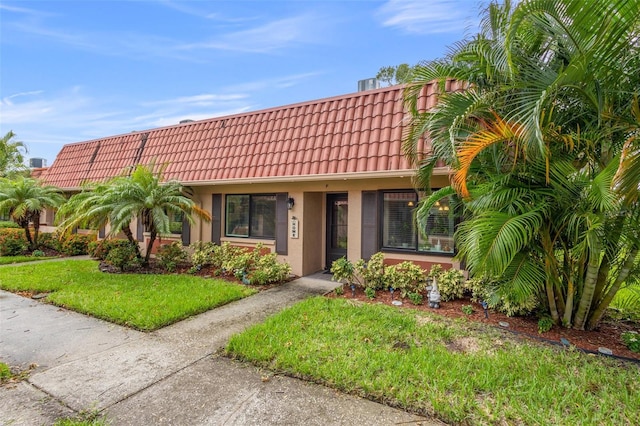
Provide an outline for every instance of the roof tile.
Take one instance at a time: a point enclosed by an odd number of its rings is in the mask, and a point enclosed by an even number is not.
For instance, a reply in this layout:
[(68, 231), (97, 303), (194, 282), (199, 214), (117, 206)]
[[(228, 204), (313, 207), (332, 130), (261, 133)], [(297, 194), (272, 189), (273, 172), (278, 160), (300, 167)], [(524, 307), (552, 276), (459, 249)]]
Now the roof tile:
[[(85, 179), (101, 180), (120, 174), (124, 168), (137, 164), (168, 163), (166, 175), (187, 182), (235, 178), (292, 177), (310, 174), (328, 175), (338, 173), (371, 172), (385, 170), (407, 170), (411, 167), (400, 151), (406, 113), (403, 102), (403, 86), (393, 87), (356, 93), (265, 110), (234, 115), (65, 145), (52, 165), (41, 175), (46, 182), (64, 188), (77, 188)], [(430, 84), (423, 90), (419, 104), (421, 109), (433, 106), (437, 99), (436, 85)], [(465, 86), (454, 81), (448, 83), (449, 90), (463, 90)]]

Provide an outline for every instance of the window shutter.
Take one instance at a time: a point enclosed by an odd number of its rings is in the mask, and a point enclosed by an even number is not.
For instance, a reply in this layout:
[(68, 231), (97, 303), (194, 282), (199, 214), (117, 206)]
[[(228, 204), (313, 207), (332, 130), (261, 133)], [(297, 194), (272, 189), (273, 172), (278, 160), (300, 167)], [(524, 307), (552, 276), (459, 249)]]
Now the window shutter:
[(105, 227), (101, 227), (99, 230), (98, 234), (98, 238), (103, 239), (105, 238), (106, 234)]
[(288, 193), (278, 193), (276, 196), (276, 253), (282, 255), (288, 255), (288, 208), (287, 203), (288, 197)]
[(222, 198), (222, 194), (212, 194), (212, 206), (211, 237), (211, 242), (220, 245), (221, 241), (221, 226)]
[(379, 214), (378, 201), (378, 193), (375, 191), (362, 191), (362, 222), (361, 255), (363, 259), (367, 260), (380, 249), (378, 234), (379, 234), (378, 218)]
[(190, 244), (191, 238), (190, 234), (191, 230), (191, 226), (187, 219), (185, 218), (184, 217), (182, 224), (182, 230), (181, 237), (183, 246), (187, 246)]
[(142, 241), (144, 240), (144, 236), (143, 233), (144, 232), (142, 220), (139, 216), (138, 218), (136, 228), (136, 238), (138, 241)]

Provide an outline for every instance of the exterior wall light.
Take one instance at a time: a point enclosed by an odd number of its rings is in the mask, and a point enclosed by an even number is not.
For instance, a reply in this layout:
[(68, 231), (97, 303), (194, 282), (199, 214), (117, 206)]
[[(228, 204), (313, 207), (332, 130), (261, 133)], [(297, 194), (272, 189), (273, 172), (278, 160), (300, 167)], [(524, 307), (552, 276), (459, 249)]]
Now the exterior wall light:
[(292, 210), (295, 204), (295, 202), (294, 198), (290, 198), (292, 197), (288, 198), (287, 203), (288, 210)]

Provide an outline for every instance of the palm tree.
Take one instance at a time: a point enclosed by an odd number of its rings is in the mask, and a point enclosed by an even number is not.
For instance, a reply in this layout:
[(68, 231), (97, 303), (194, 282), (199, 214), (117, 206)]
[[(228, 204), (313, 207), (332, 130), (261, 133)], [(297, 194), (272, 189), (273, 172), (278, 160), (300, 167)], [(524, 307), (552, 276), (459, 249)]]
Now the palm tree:
[(158, 173), (154, 172), (154, 166), (138, 165), (130, 174), (116, 177), (105, 183), (86, 187), (84, 191), (71, 197), (69, 203), (62, 213), (64, 218), (60, 225), (64, 229), (69, 229), (82, 224), (90, 224), (94, 226), (103, 226), (109, 222), (111, 235), (123, 231), (128, 239), (138, 247), (129, 226), (132, 221), (140, 219), (145, 229), (150, 235), (142, 265), (148, 265), (153, 245), (158, 236), (170, 234), (170, 215), (182, 214), (190, 223), (194, 223), (194, 215), (208, 221), (212, 218), (210, 214), (196, 205), (193, 201), (184, 194), (185, 190), (181, 183), (174, 180), (162, 182), (162, 168)]
[[(498, 276), (500, 285), (495, 291), (520, 301), (533, 295), (540, 298), (556, 322), (579, 328), (595, 327), (620, 286), (638, 283), (640, 236), (638, 194), (640, 171), (638, 164), (638, 109), (640, 3), (636, 0), (561, 1), (525, 0), (513, 7), (508, 0), (502, 5), (492, 3), (484, 13), (480, 35), (457, 44), (446, 59), (419, 65), (405, 94), (413, 119), (403, 148), (418, 168), (418, 183), (428, 190), (431, 170), (440, 159), (453, 169), (452, 187), (441, 194), (455, 192), (464, 202), (467, 220), (456, 233), (460, 256), (464, 257), (472, 274)], [(441, 94), (437, 108), (423, 113), (417, 107), (421, 89), (433, 81), (442, 86), (448, 78), (469, 82), (467, 91)], [(440, 193), (425, 199), (419, 212), (422, 221)], [(432, 145), (431, 152), (419, 152), (420, 138), (428, 132)]]
[(22, 169), (25, 169), (23, 152), (26, 154), (27, 150), (23, 142), (14, 140), (15, 135), (12, 131), (8, 131), (0, 140), (0, 177), (4, 177)]
[[(5, 179), (7, 178), (0, 179), (0, 212), (8, 213), (10, 218), (20, 225), (24, 229), (30, 250), (35, 250), (38, 246), (38, 242), (41, 211), (47, 208), (54, 208), (60, 206), (65, 200), (60, 189), (54, 186), (44, 185), (41, 181), (34, 179), (20, 176), (13, 180)], [(30, 224), (33, 225), (34, 231), (32, 236), (30, 229)]]

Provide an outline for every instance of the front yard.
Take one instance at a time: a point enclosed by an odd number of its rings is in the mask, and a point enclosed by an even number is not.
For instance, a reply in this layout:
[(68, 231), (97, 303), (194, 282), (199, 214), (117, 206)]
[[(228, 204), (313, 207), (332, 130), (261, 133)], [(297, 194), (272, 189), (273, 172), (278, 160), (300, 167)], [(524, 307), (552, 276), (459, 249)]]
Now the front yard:
[(604, 424), (633, 425), (640, 416), (640, 371), (637, 365), (586, 355), (573, 349), (563, 350), (516, 339), (499, 331), (460, 319), (452, 320), (427, 313), (340, 299), (314, 298), (303, 302), (232, 338), (227, 348), (227, 354), (268, 369), (320, 383), (417, 413), (432, 415), (447, 422), (459, 424)]
[(151, 331), (255, 293), (255, 289), (217, 279), (207, 279), (191, 275), (155, 274), (128, 274), (124, 275), (104, 273), (99, 270), (97, 261), (89, 260), (65, 260), (0, 268), (0, 289), (21, 293), (25, 295), (47, 293), (46, 300), (50, 303), (116, 323), (145, 331)]

